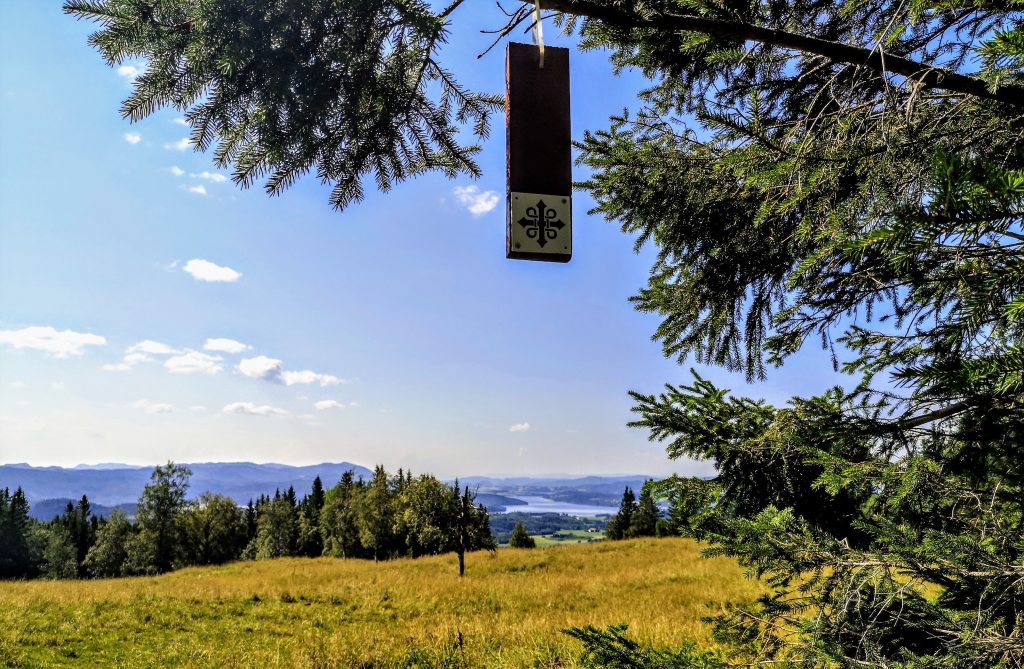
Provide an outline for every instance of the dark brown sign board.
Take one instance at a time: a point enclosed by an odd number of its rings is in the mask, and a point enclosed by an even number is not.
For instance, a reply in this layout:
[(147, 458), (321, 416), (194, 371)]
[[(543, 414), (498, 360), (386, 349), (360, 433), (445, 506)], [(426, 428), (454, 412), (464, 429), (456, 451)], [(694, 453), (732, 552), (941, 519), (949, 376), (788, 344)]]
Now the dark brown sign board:
[(508, 42), (506, 55), (507, 175), (507, 219), (506, 258), (517, 259), (568, 262), (572, 254), (571, 198), (572, 184), (569, 69), (569, 49), (545, 46), (542, 68), (539, 46)]

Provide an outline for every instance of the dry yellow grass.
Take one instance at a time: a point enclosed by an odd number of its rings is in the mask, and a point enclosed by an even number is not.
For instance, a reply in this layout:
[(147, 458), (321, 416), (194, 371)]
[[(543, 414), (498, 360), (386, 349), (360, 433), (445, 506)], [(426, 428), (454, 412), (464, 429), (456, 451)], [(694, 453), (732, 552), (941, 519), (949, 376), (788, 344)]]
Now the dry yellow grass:
[(191, 568), (158, 577), (85, 581), (0, 583), (0, 667), (418, 667), (437, 666), (502, 667), (577, 667), (579, 644), (559, 631), (571, 625), (626, 623), (639, 641), (673, 646), (687, 638), (707, 641), (708, 628), (700, 618), (720, 611), (723, 604), (751, 600), (762, 588), (744, 577), (736, 564), (726, 559), (702, 560), (694, 543), (684, 539), (648, 539), (468, 555), (466, 577), (458, 579), (454, 556), (379, 563), (324, 558), (242, 562), (214, 568)]

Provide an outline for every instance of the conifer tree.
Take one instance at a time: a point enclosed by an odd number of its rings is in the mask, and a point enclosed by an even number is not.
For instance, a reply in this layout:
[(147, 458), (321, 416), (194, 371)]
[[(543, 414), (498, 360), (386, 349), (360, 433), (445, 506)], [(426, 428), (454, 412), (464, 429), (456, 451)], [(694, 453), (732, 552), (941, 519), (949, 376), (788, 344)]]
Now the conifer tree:
[(660, 515), (654, 500), (651, 487), (648, 482), (643, 488), (635, 511), (632, 516), (627, 533), (629, 537), (636, 537), (655, 536)]
[(33, 524), (29, 515), (29, 504), (20, 486), (12, 494), (8, 488), (0, 489), (0, 578), (23, 578), (32, 576), (34, 572), (33, 557), (31, 549), (31, 535)]
[(375, 469), (373, 477), (359, 498), (356, 513), (360, 543), (372, 556), (375, 561), (388, 558), (393, 550), (398, 549), (394, 534), (395, 517), (394, 499), (392, 483), (383, 466), (379, 465)]
[(612, 540), (617, 540), (625, 538), (629, 535), (630, 528), (633, 521), (633, 517), (637, 510), (637, 505), (635, 495), (629, 486), (626, 486), (624, 491), (619, 510), (616, 515), (611, 518), (608, 523), (605, 530), (605, 538)]
[(321, 513), (320, 530), (324, 548), (324, 554), (339, 557), (359, 557), (360, 547), (356, 511), (358, 498), (363, 488), (361, 480), (356, 481), (352, 471), (348, 471), (343, 474), (340, 482), (325, 493), (325, 502)]
[(536, 544), (535, 539), (529, 535), (525, 527), (521, 521), (517, 521), (509, 539), (509, 547), (514, 548), (535, 548)]

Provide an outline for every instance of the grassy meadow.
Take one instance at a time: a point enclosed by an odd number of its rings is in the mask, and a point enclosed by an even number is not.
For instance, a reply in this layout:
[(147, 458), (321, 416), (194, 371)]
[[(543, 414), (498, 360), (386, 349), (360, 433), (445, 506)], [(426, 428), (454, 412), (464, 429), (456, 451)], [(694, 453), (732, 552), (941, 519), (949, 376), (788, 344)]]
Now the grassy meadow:
[(468, 554), (466, 577), (458, 578), (455, 555), (377, 563), (355, 560), (293, 558), (184, 569), (164, 576), (84, 581), (0, 582), (0, 667), (569, 667), (577, 666), (579, 644), (559, 631), (570, 625), (627, 623), (637, 640), (672, 646), (689, 637), (707, 642), (709, 630), (700, 618), (718, 612), (724, 603), (751, 600), (762, 590), (728, 559), (701, 560), (696, 544), (686, 539), (643, 539)]

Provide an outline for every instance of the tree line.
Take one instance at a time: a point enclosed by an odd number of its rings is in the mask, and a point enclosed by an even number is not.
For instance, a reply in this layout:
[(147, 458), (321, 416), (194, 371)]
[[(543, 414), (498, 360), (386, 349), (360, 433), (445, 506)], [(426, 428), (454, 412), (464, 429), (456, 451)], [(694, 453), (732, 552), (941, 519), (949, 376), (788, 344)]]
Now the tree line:
[(612, 540), (618, 540), (637, 537), (679, 535), (678, 529), (671, 523), (672, 513), (668, 518), (664, 518), (655, 501), (653, 493), (654, 481), (648, 481), (642, 488), (639, 501), (630, 486), (625, 487), (618, 513), (609, 520), (605, 530), (605, 538)]
[(291, 556), (329, 556), (379, 560), (456, 552), (461, 576), (466, 552), (495, 548), (486, 508), (475, 503), (475, 494), (467, 487), (445, 483), (430, 475), (415, 476), (401, 469), (393, 476), (379, 465), (368, 482), (348, 471), (334, 487), (325, 490), (318, 476), (300, 500), (293, 488), (264, 495), (242, 507), (225, 495), (204, 492), (192, 500), (187, 497), (191, 472), (186, 466), (170, 463), (155, 468), (141, 495), (134, 519), (115, 509), (106, 519), (93, 514), (86, 495), (76, 503), (69, 501), (63, 514), (45, 523), (30, 518), (28, 501), (22, 490), (0, 489), (0, 578), (84, 578), (158, 574), (191, 565), (213, 565), (239, 559), (261, 559)]

